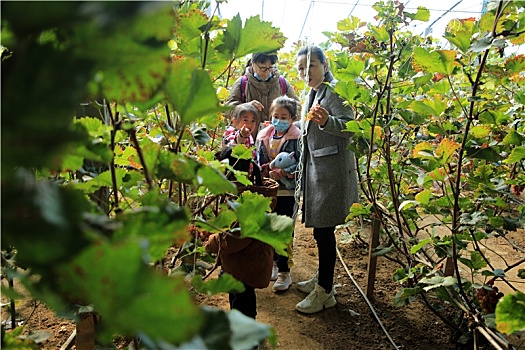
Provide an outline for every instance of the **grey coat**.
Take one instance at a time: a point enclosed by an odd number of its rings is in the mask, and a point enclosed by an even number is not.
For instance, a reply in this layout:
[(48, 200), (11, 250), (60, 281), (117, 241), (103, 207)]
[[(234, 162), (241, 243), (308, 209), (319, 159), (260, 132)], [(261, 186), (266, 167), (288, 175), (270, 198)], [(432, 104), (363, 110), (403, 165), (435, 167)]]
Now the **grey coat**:
[[(303, 221), (306, 227), (331, 227), (344, 223), (351, 205), (358, 201), (358, 186), (356, 162), (354, 154), (348, 148), (353, 134), (345, 131), (347, 122), (353, 119), (354, 114), (351, 106), (344, 105), (342, 99), (329, 88), (326, 84), (322, 84), (318, 90), (312, 105), (319, 104), (329, 112), (329, 117), (324, 129), (314, 122), (308, 121), (304, 122), (304, 127), (308, 132), (303, 133), (302, 142), (304, 146), (302, 183), (303, 187)], [(326, 73), (325, 81), (334, 86), (336, 82), (331, 73)], [(303, 107), (303, 113), (308, 113), (308, 99)]]

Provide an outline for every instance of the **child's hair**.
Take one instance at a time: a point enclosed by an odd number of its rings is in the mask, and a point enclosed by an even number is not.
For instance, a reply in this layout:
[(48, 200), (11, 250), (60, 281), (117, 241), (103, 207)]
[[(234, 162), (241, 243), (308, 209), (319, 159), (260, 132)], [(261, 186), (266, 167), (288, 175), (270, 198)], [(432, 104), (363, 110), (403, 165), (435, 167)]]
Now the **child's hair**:
[(236, 107), (234, 112), (232, 118), (235, 121), (240, 120), (244, 114), (248, 112), (253, 114), (256, 119), (257, 122), (259, 118), (257, 111), (255, 107), (250, 103), (245, 103), (241, 104)]
[(309, 45), (308, 46), (302, 47), (298, 52), (296, 56), (298, 57), (300, 56), (307, 55), (310, 50), (310, 54), (316, 56), (316, 57), (320, 62), (324, 64), (327, 60), (325, 54), (322, 49), (317, 46)]
[(286, 108), (289, 112), (292, 120), (296, 120), (300, 113), (300, 109), (301, 107), (300, 103), (296, 100), (288, 97), (289, 96), (281, 96), (272, 101), (269, 111), (269, 115), (271, 116), (276, 108)]

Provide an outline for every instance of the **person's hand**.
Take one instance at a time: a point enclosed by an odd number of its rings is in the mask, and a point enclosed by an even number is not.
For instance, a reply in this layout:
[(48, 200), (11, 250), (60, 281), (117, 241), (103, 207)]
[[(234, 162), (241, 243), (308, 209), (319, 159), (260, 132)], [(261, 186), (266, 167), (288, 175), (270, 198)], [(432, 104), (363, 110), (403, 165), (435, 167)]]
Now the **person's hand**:
[(277, 181), (286, 176), (287, 175), (285, 171), (282, 169), (277, 168), (273, 170), (270, 170), (269, 175), (270, 178)]
[(262, 111), (264, 108), (263, 104), (257, 100), (254, 100), (250, 102), (254, 108), (255, 108), (259, 111)]
[(266, 178), (270, 177), (269, 172), (270, 171), (269, 168), (269, 163), (267, 163), (262, 165), (261, 166), (261, 175), (264, 177), (268, 177)]
[(239, 135), (242, 139), (246, 139), (250, 136), (251, 132), (251, 128), (250, 130), (247, 126), (246, 128), (246, 124), (242, 124), (244, 125), (239, 129)]
[(324, 127), (329, 117), (329, 114), (327, 110), (319, 105), (317, 105), (312, 107), (309, 112), (307, 118), (309, 120), (311, 120), (321, 126)]

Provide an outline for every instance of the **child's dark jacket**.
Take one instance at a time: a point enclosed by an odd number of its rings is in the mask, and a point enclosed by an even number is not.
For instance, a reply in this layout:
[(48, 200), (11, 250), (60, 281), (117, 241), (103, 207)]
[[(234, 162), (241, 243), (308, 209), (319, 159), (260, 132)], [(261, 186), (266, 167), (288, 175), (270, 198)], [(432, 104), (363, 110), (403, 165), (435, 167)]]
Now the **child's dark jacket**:
[(273, 248), (269, 245), (258, 240), (250, 238), (238, 238), (229, 234), (224, 238), (218, 234), (214, 234), (209, 237), (206, 245), (206, 249), (214, 253), (219, 255), (223, 271), (230, 274), (238, 280), (254, 288), (266, 288), (269, 284), (271, 276), (273, 263)]

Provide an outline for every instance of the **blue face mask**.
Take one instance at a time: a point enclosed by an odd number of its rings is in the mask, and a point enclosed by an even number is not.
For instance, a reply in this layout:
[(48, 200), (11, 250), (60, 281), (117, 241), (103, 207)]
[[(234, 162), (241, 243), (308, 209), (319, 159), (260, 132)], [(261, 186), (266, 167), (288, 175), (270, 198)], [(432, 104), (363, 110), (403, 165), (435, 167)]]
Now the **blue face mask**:
[(270, 80), (273, 76), (273, 73), (272, 73), (264, 80), (256, 73), (254, 73), (254, 77), (258, 79), (259, 81), (263, 81), (266, 82)]
[(281, 120), (273, 118), (272, 119), (272, 124), (277, 132), (283, 132), (287, 131), (290, 125), (289, 124), (287, 120)]

